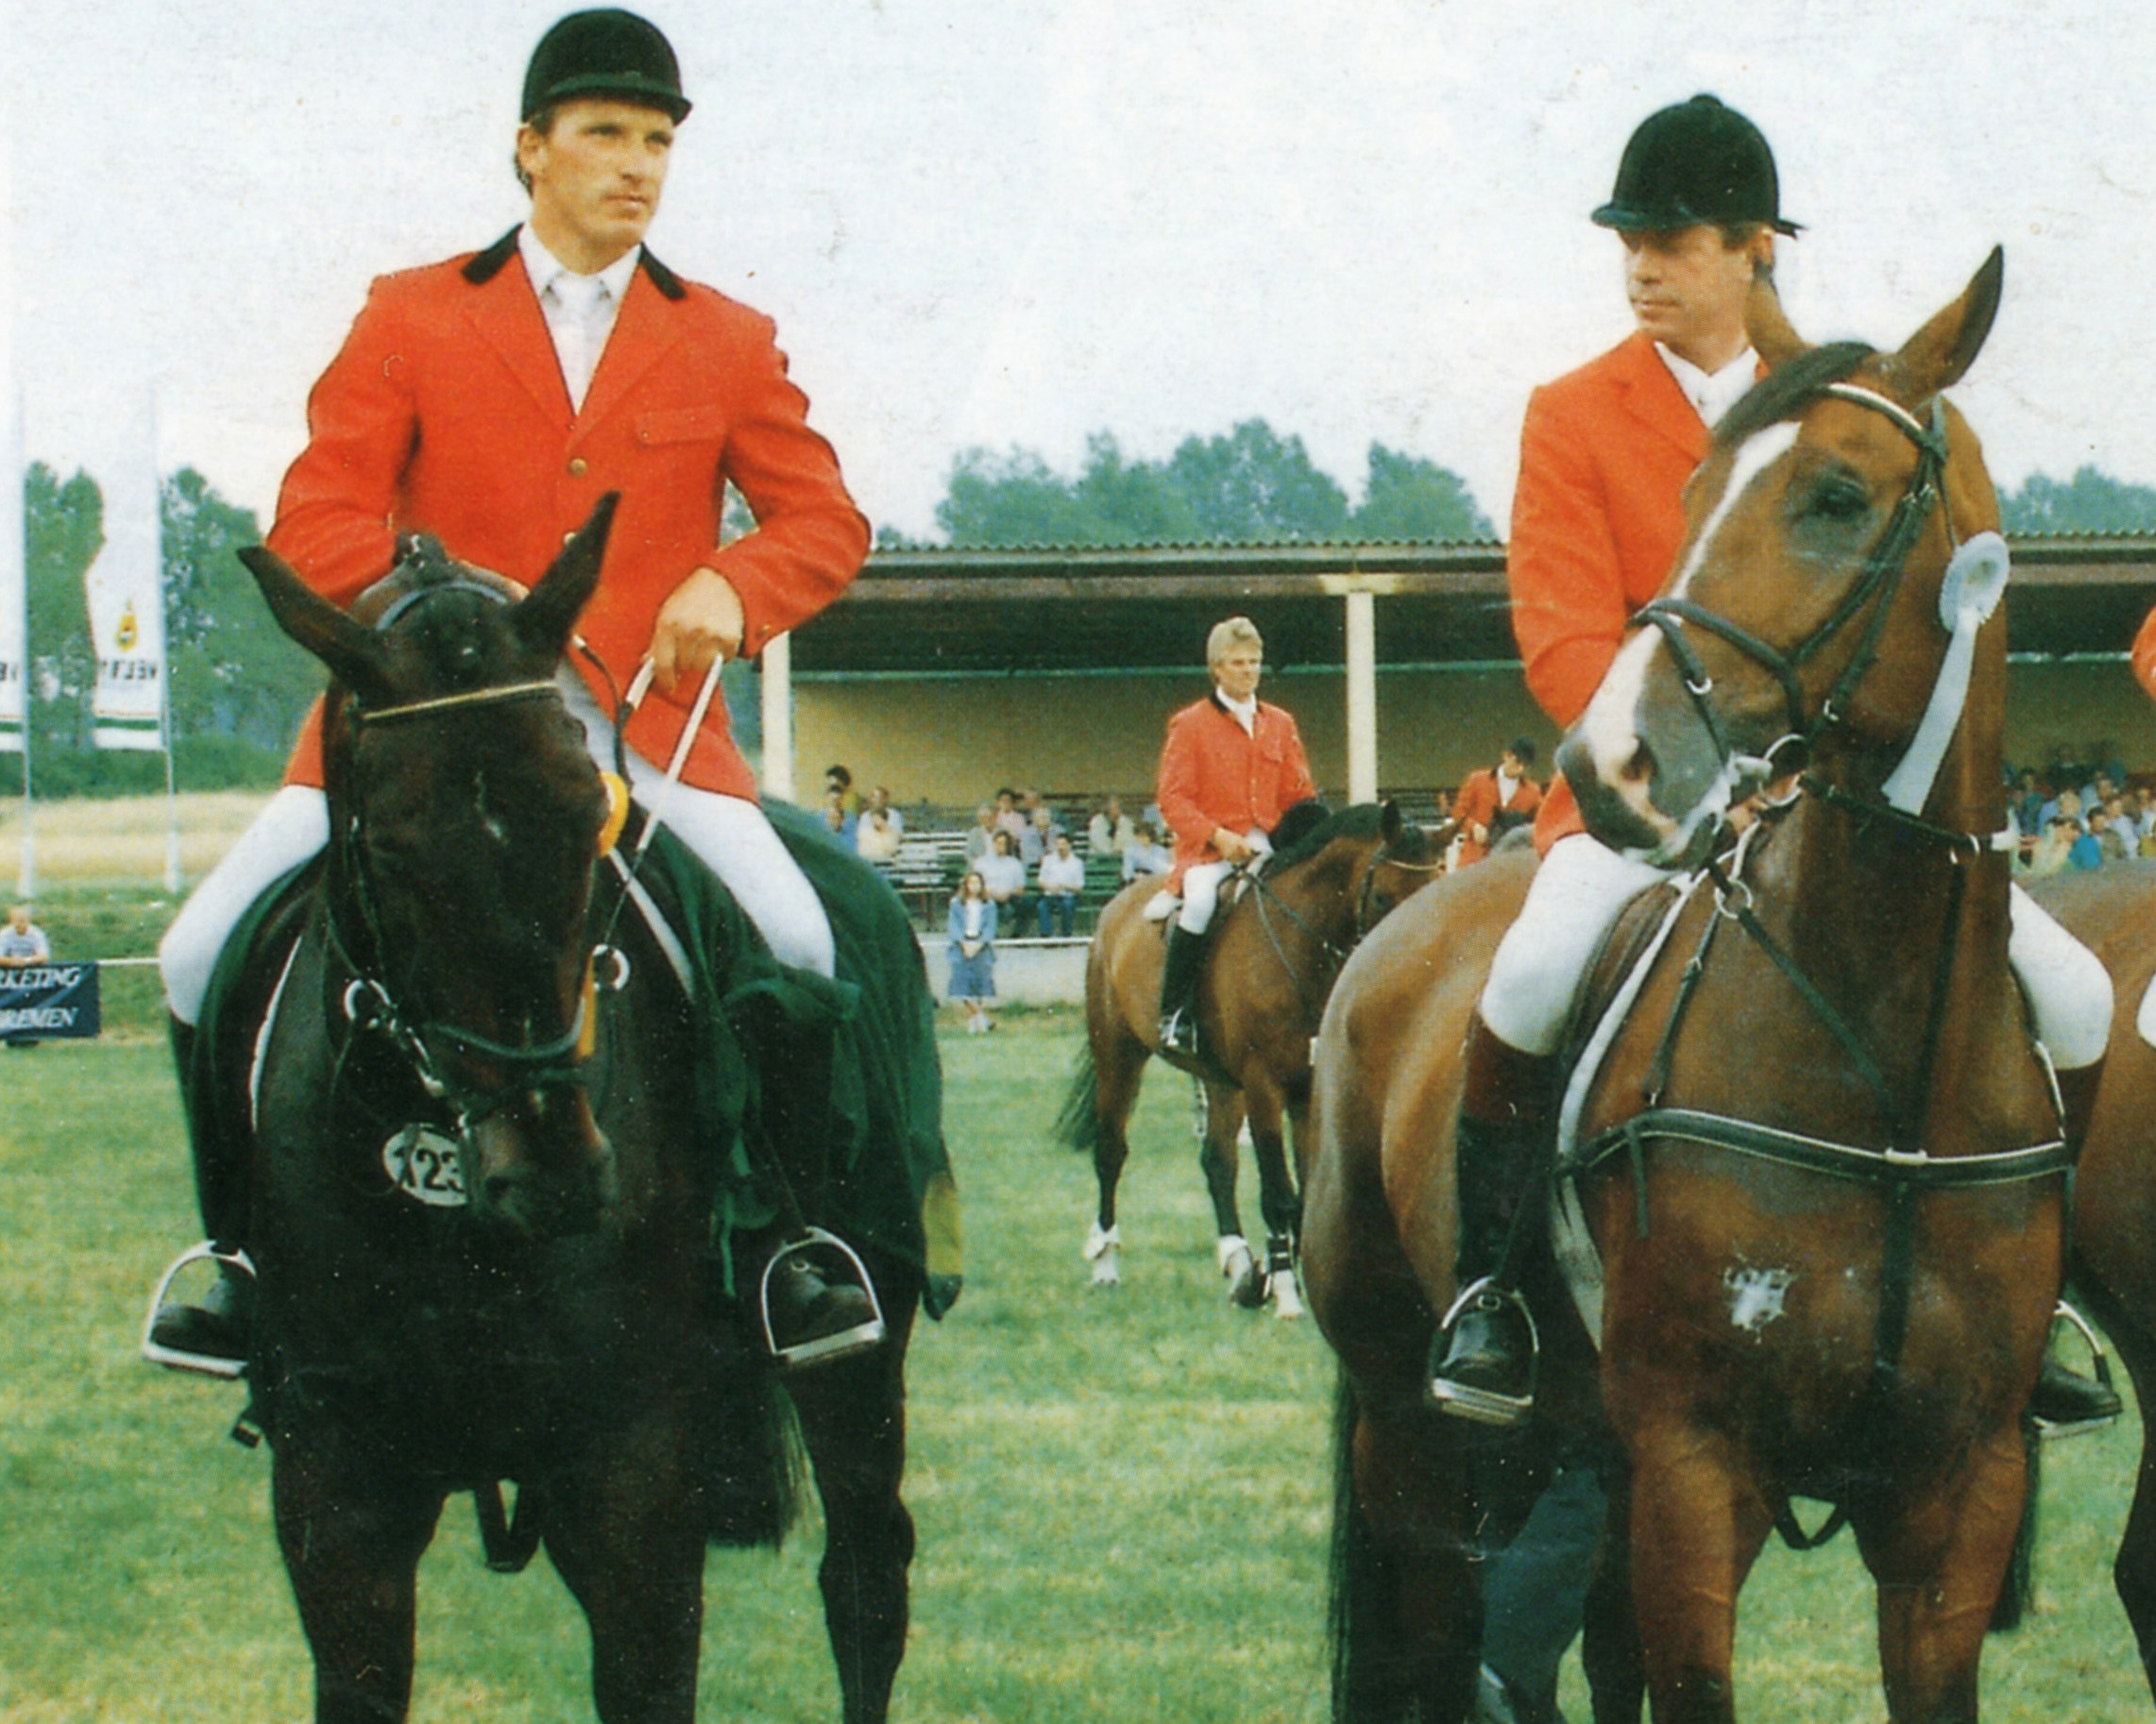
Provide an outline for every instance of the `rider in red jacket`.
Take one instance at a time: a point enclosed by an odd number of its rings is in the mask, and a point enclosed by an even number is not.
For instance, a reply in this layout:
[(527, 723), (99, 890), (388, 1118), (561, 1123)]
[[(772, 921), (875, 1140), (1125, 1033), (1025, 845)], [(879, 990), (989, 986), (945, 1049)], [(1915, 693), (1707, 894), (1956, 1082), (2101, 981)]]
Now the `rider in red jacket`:
[[(1774, 158), (1756, 126), (1708, 94), (1651, 114), (1625, 146), (1612, 196), (1592, 217), (1621, 238), (1635, 332), (1617, 348), (1534, 394), (1526, 414), (1508, 557), (1514, 624), (1531, 690), (1560, 728), (1579, 718), (1625, 637), (1633, 612), (1659, 590), (1685, 536), (1682, 486), (1708, 447), (1711, 425), (1747, 391), (1760, 371), (1744, 329), (1744, 309), (1756, 269), (1772, 266), (1774, 237), (1797, 229), (1780, 215)], [(1469, 1033), (1455, 1149), (1460, 1211), (1456, 1270), (1461, 1292), (1432, 1361), (1430, 1394), (1445, 1411), (1500, 1426), (1524, 1419), (1532, 1404), (1533, 1336), (1505, 1259), (1514, 1214), (1530, 1196), (1554, 1099), (1559, 1043), (1580, 978), (1623, 904), (1664, 873), (1587, 836), (1561, 777), (1542, 803), (1535, 836), (1543, 858), (1517, 920), (1500, 943)], [(2068, 1097), (2069, 1132), (2084, 1118), (2110, 1028), (2111, 992), (2103, 966), (2025, 894), (2015, 891), (2011, 955)], [(2119, 1411), (2115, 1395), (2049, 1361), (2030, 1410), (2055, 1426), (2084, 1426)]]
[(1290, 806), (1316, 795), (1294, 718), (1285, 710), (1255, 698), (1264, 662), (1263, 639), (1248, 619), (1235, 616), (1216, 625), (1208, 637), (1208, 662), (1215, 685), (1210, 696), (1176, 713), (1169, 722), (1158, 779), (1157, 802), (1174, 836), (1174, 868), (1166, 887), (1181, 893), (1181, 909), (1167, 938), (1161, 1006), (1163, 1045), (1171, 1051), (1194, 1055), (1197, 1044), (1192, 1003), (1207, 927), (1214, 914), (1221, 883), (1231, 870), (1270, 852), (1269, 835)]
[[(606, 8), (564, 17), (539, 42), (527, 70), (515, 160), (531, 202), (530, 219), (484, 251), (381, 279), (309, 401), (309, 443), (285, 478), (268, 544), (324, 596), (345, 604), (391, 569), (405, 534), (431, 533), (454, 557), (530, 585), (607, 492), (620, 494), (602, 583), (578, 625), (603, 671), (574, 655), (564, 700), (611, 766), (611, 711), (648, 655), (654, 684), (626, 729), (632, 787), (642, 801), (671, 761), (706, 672), (720, 660), (750, 653), (821, 610), (852, 582), (869, 549), (869, 531), (761, 313), (669, 271), (640, 243), (658, 204), (676, 128), (689, 112), (671, 45), (643, 18)], [(832, 974), (835, 942), (823, 904), (757, 804), (755, 779), (729, 736), (724, 701), (711, 700), (666, 804), (668, 825), (726, 885), (781, 961)], [(326, 841), (318, 716), (309, 721), (285, 786), (178, 916), (160, 951), (177, 1040), (184, 1049), (225, 937), (259, 893)], [(203, 1306), (167, 1305), (152, 1340), (192, 1359), (245, 1358), (245, 1282), (228, 1273)], [(776, 1283), (777, 1326), (812, 1341), (865, 1323), (867, 1297), (795, 1262)], [(246, 1192), (200, 1162), (197, 1177), (213, 1239), (236, 1235)], [(729, 483), (749, 504), (757, 531), (721, 546), (721, 511)]]

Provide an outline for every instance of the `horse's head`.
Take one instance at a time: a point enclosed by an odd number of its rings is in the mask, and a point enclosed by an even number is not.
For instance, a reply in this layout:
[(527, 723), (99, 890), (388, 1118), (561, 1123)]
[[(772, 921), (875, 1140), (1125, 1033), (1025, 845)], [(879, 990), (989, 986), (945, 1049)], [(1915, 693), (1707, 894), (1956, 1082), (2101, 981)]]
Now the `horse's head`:
[[(1442, 851), (1421, 828), (1405, 820), (1394, 801), (1358, 804), (1333, 814), (1316, 802), (1297, 805), (1274, 835), (1280, 846), (1268, 866), (1265, 878), (1277, 882), (1327, 940), (1346, 944), (1359, 938), (1395, 905), (1442, 870)], [(1310, 889), (1299, 893), (1286, 877), (1291, 874)]]
[(1988, 334), (1998, 302), (2004, 260), (1995, 249), (1961, 296), (1892, 356), (1852, 343), (1808, 348), (1787, 325), (1768, 277), (1756, 283), (1747, 321), (1752, 343), (1773, 369), (1718, 428), (1712, 451), (1687, 487), (1688, 534), (1673, 569), (1557, 755), (1590, 829), (1606, 842), (1671, 865), (1701, 860), (1733, 804), (1808, 762), (1814, 775), (1917, 814), (1930, 796), (1950, 740), (1960, 732), (1959, 767), (1943, 781), (1973, 795), (1985, 769), (1965, 739), (1996, 731), (2003, 698), (2004, 628), (1978, 629), (1999, 600), (2006, 567), (1995, 498), (1974, 435), (1940, 393), (1962, 376)]
[(422, 1081), (455, 1111), (461, 1124), (467, 1191), (477, 1219), (542, 1238), (593, 1228), (613, 1194), (613, 1162), (575, 1073), (591, 949), (586, 929), (591, 876), (608, 801), (577, 723), (565, 710), (552, 678), (576, 617), (596, 585), (614, 506), (607, 498), (527, 597), (500, 577), (450, 561), (432, 540), (411, 539), (399, 565), (346, 613), (317, 597), (268, 550), (242, 552), (281, 627), (333, 672), (324, 736), (331, 829), (331, 928), (356, 975), (347, 1005), (401, 1044)]

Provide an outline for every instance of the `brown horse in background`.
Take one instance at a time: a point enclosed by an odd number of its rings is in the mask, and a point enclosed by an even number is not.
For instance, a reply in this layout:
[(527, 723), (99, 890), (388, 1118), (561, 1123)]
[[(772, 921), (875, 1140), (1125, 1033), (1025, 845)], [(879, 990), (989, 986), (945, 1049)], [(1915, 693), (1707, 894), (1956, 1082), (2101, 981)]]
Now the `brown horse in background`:
[[(1301, 1314), (1292, 1259), (1300, 1201), (1288, 1164), (1282, 1118), (1293, 1117), (1299, 1148), (1308, 1092), (1310, 1044), (1333, 979), (1353, 944), (1399, 902), (1429, 882), (1442, 868), (1444, 841), (1409, 824), (1391, 802), (1353, 806), (1324, 820), (1273, 855), (1215, 914), (1197, 992), (1199, 1058), (1163, 1054), (1158, 1034), (1165, 923), (1146, 914), (1162, 887), (1159, 878), (1135, 880), (1101, 911), (1087, 967), (1087, 1047), (1058, 1124), (1063, 1141), (1094, 1154), (1100, 1200), (1086, 1249), (1095, 1286), (1120, 1284), (1116, 1187), (1129, 1154), (1128, 1126), (1147, 1060), (1158, 1055), (1199, 1080), (1205, 1099), (1200, 1163), (1214, 1208), (1219, 1262), (1234, 1302), (1254, 1310), (1271, 1298), (1282, 1318)], [(1243, 1235), (1236, 1197), (1238, 1136), (1247, 1117), (1261, 1181), (1261, 1208), (1268, 1235), (1265, 1263), (1257, 1263)]]
[[(1544, 1432), (1601, 1417), (1619, 1446), (1604, 1571), (1590, 1603), (1587, 1659), (1600, 1719), (1634, 1716), (1646, 1690), (1659, 1724), (1729, 1721), (1737, 1596), (1770, 1530), (1798, 1539), (1790, 1498), (1820, 1498), (1850, 1522), (1877, 1586), (1881, 1670), (1893, 1720), (1974, 1720), (1978, 1654), (2021, 1525), (2028, 1474), (2022, 1421), (2063, 1276), (2064, 1156), (2055, 1094), (2007, 962), (2010, 884), (2001, 771), (2005, 628), (1973, 599), (2004, 573), (1955, 549), (1996, 524), (1996, 502), (1972, 434), (1941, 396), (1976, 356), (1996, 310), (1999, 257), (1897, 354), (1802, 347), (1762, 282), (1749, 329), (1774, 373), (1726, 418), (1687, 497), (1689, 533), (1676, 568), (1558, 757), (1597, 836), (1676, 865), (1705, 862), (1731, 808), (1803, 763), (1802, 793), (1689, 892), (1636, 907), (1610, 943), (1648, 949), (1565, 1100), (1566, 1171), (1602, 1276), (1572, 1311), (1553, 1253), (1533, 1253), (1524, 1285), (1543, 1335), (1536, 1414)], [(1335, 1532), (1335, 1710), (1344, 1718), (1457, 1720), (1472, 1696), (1481, 1616), (1474, 1567), (1485, 1532), (1473, 1465), (1493, 1440), (1427, 1407), (1428, 1344), (1454, 1289), (1456, 1056), (1498, 938), (1527, 888), (1529, 870), (1499, 860), (1449, 880), (1379, 932), (1345, 969), (1316, 1046), (1303, 1262), (1312, 1304), (1343, 1362), (1341, 1522)], [(1935, 688), (1950, 691), (1966, 666), (1966, 696), (1934, 771), (1905, 774)]]
[(2094, 1118), (2077, 1172), (2070, 1269), (2073, 1284), (2126, 1362), (2143, 1411), (2143, 1445), (2133, 1503), (2114, 1565), (2114, 1581), (2136, 1637), (2145, 1672), (2156, 1696), (2156, 1422), (2148, 1413), (2156, 1397), (2156, 1052), (2137, 1030), (2137, 1015), (2156, 972), (2156, 865), (2132, 861), (2031, 881), (2031, 893), (2103, 960), (2114, 985), (2114, 1020)]

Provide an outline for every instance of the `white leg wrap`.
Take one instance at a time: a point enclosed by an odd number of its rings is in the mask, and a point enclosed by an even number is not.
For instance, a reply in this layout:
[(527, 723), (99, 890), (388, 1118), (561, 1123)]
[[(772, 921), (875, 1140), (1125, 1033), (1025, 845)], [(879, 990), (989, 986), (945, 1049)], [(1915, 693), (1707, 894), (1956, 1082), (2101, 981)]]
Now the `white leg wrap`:
[[(835, 971), (835, 947), (829, 922), (813, 889), (755, 802), (675, 785), (665, 792), (663, 820), (724, 884), (781, 962), (830, 977)], [(584, 724), (588, 752), (603, 771), (614, 769), (613, 728), (579, 677), (565, 669), (560, 678), (568, 709)], [(631, 752), (627, 760), (637, 803), (649, 809), (665, 774)]]
[(1580, 980), (1623, 904), (1638, 891), (1670, 876), (1667, 871), (1621, 855), (1587, 835), (1574, 835), (1556, 843), (1538, 867), (1519, 914), (1499, 944), (1479, 1006), (1485, 1024), (1505, 1042), (1527, 1055), (1546, 1055), (1555, 1050)]
[(2059, 1069), (2071, 1070), (2091, 1064), (2103, 1056), (2108, 1042), (2114, 1004), (2112, 981), (2101, 961), (2017, 885), (2012, 887), (2009, 961), (2029, 998), (2036, 1033)]
[(235, 924), (261, 893), (284, 873), (309, 860), (326, 845), (329, 837), (325, 793), (312, 786), (287, 786), (280, 789), (192, 894), (167, 930), (159, 949), (159, 963), (170, 1011), (190, 1026), (196, 1023), (215, 962)]

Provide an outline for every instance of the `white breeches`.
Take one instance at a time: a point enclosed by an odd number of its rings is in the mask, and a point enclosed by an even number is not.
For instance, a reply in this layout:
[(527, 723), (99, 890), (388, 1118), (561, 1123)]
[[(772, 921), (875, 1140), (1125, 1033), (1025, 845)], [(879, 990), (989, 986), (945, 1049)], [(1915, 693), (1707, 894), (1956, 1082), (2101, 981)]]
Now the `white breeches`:
[[(1182, 894), (1179, 926), (1193, 934), (1204, 934), (1216, 908), (1220, 886), (1236, 865), (1224, 860), (1194, 865), (1183, 873), (1181, 890)], [(1245, 837), (1260, 856), (1271, 854), (1272, 845), (1264, 831), (1254, 829)]]
[[(1519, 916), (1499, 945), (1480, 1004), (1483, 1020), (1500, 1039), (1526, 1054), (1544, 1055), (1556, 1051), (1582, 976), (1624, 904), (1640, 889), (1669, 876), (1666, 871), (1620, 855), (1587, 835), (1574, 835), (1557, 842), (1540, 864)], [(2101, 1057), (2108, 1040), (2113, 1004), (2111, 981), (2100, 961), (2017, 886), (2012, 887), (2009, 961), (2028, 997), (2036, 1034), (2060, 1070), (2077, 1069)]]
[(280, 788), (189, 897), (161, 940), (159, 959), (168, 1007), (174, 1016), (191, 1026), (196, 1022), (218, 955), (234, 925), (257, 898), (282, 875), (309, 861), (326, 845), (329, 834), (325, 797), (321, 789), (288, 785)]
[[(631, 753), (628, 760), (637, 802), (648, 811), (657, 799), (662, 821), (723, 882), (781, 962), (828, 976), (835, 972), (835, 948), (829, 922), (812, 887), (755, 802), (680, 786), (663, 788), (664, 773)], [(169, 1008), (182, 1023), (195, 1023), (219, 953), (235, 923), (259, 895), (284, 873), (314, 856), (329, 839), (325, 797), (319, 789), (290, 785), (280, 790), (190, 897), (161, 942), (159, 956)], [(579, 679), (573, 690), (564, 687), (566, 704), (584, 725), (591, 756), (603, 769), (613, 770), (612, 729)]]

